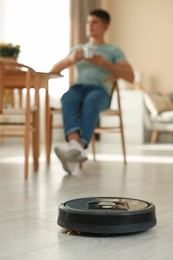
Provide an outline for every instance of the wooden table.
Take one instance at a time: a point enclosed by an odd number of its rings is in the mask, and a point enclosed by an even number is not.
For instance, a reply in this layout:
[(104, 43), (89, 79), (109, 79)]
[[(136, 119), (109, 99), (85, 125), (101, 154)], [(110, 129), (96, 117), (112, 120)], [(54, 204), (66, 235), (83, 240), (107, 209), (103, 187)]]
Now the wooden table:
[[(25, 71), (14, 71), (9, 69), (6, 72), (5, 86), (4, 87), (1, 83), (0, 86), (0, 112), (2, 112), (3, 106), (3, 96), (4, 88), (6, 89), (10, 89), (12, 90), (16, 88), (21, 89), (25, 88)], [(44, 88), (46, 92), (46, 100), (45, 104), (46, 108), (46, 112), (49, 105), (49, 92), (48, 94), (49, 81), (50, 79), (54, 79), (62, 77), (62, 75), (54, 73), (46, 72), (41, 72), (37, 71), (39, 83), (39, 88)], [(0, 80), (3, 76), (3, 73), (5, 62), (1, 61), (0, 62)]]

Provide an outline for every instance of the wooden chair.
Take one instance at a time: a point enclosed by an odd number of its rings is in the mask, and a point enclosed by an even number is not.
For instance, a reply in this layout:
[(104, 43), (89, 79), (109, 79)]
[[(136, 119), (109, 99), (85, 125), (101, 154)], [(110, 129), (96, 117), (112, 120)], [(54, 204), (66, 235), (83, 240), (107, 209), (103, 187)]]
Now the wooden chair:
[[(108, 117), (117, 118), (120, 120), (116, 126), (107, 126), (105, 127), (99, 126), (95, 128), (94, 134), (91, 141), (91, 148), (93, 156), (93, 159), (96, 160), (95, 138), (96, 133), (97, 134), (110, 133), (120, 133), (121, 137), (122, 148), (123, 154), (124, 164), (126, 164), (126, 155), (125, 142), (124, 133), (123, 122), (122, 117), (121, 102), (118, 84), (117, 85), (117, 80), (113, 79), (109, 79), (112, 83), (112, 90), (110, 102), (110, 108), (101, 113), (100, 114), (100, 118), (104, 117)], [(51, 108), (49, 105), (47, 108), (46, 133), (46, 154), (47, 162), (50, 163), (51, 144), (52, 142), (52, 129), (54, 128), (58, 129), (62, 129), (63, 127), (62, 121), (58, 122), (58, 124), (53, 124), (53, 119), (54, 115), (61, 115), (62, 112), (60, 108), (59, 109)], [(111, 106), (113, 99), (114, 94), (115, 94), (117, 102), (117, 109), (112, 109)], [(80, 166), (81, 168), (81, 163)]]
[[(62, 111), (61, 108), (53, 108), (49, 106), (50, 103), (48, 99), (47, 101), (46, 112), (45, 129), (45, 137), (46, 155), (46, 159), (47, 163), (50, 163), (50, 158), (52, 143), (52, 130), (55, 129), (63, 129), (63, 125), (62, 120), (61, 120), (55, 124), (54, 125), (53, 119), (55, 115), (59, 115), (60, 116), (62, 115)], [(47, 94), (47, 98), (49, 99), (49, 97)]]
[[(39, 79), (37, 73), (31, 68), (25, 65), (14, 62), (10, 62), (0, 61), (0, 119), (0, 138), (7, 138), (11, 137), (16, 138), (23, 138), (24, 142), (24, 177), (27, 178), (28, 177), (29, 159), (30, 137), (32, 134), (32, 147), (34, 167), (34, 171), (38, 171), (39, 157)], [(25, 89), (26, 93), (24, 97), (24, 104), (20, 104), (16, 107), (4, 108), (4, 103), (3, 94), (5, 89), (9, 89), (11, 90), (18, 89), (21, 94), (21, 90)], [(34, 92), (33, 99), (31, 96), (31, 88)]]
[[(113, 124), (104, 126), (101, 126), (101, 124), (95, 128), (94, 134), (91, 140), (91, 148), (93, 156), (93, 159), (96, 160), (95, 138), (96, 134), (113, 133), (120, 133), (121, 137), (122, 150), (123, 154), (124, 164), (126, 164), (126, 151), (125, 144), (124, 131), (122, 114), (121, 101), (119, 88), (117, 80), (111, 79), (109, 80), (112, 81), (112, 89), (111, 94), (110, 105), (109, 109), (105, 110), (106, 111), (101, 112), (99, 116), (100, 122), (102, 121), (102, 118), (109, 117), (107, 118), (112, 118), (111, 123), (113, 122)], [(112, 102), (114, 102), (113, 97), (116, 97), (116, 102), (117, 108), (115, 109), (111, 108)], [(118, 122), (114, 119), (117, 118), (118, 118)]]

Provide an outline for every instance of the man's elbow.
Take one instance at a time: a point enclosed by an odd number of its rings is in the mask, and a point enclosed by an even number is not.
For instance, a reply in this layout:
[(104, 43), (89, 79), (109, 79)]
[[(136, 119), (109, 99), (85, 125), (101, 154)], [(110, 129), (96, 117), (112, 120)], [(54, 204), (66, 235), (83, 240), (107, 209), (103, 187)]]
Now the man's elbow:
[(134, 72), (132, 67), (129, 63), (125, 63), (124, 68), (124, 80), (125, 80), (130, 83), (134, 83), (135, 75), (134, 77)]
[(130, 83), (134, 83), (134, 79), (135, 79), (133, 70), (132, 70), (128, 73), (127, 78), (126, 80)]

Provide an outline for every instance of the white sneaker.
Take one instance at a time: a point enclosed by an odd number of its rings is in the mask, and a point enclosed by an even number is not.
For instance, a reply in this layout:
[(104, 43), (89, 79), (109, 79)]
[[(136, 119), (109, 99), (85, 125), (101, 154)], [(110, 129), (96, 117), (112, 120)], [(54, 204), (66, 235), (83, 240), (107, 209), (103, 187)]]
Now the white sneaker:
[(87, 154), (85, 150), (83, 150), (80, 155), (76, 157), (78, 163), (79, 162), (83, 162), (87, 160), (88, 160)]
[(68, 162), (67, 158), (66, 157), (66, 153), (63, 148), (59, 147), (55, 147), (54, 152), (55, 150), (55, 153), (61, 162), (64, 170), (70, 174), (72, 174), (72, 173), (74, 170), (76, 166), (77, 162)]
[(87, 160), (88, 159), (86, 153), (86, 152), (82, 146), (75, 140), (73, 140), (69, 142), (68, 149), (66, 155), (66, 157), (68, 161), (77, 162), (83, 162)]

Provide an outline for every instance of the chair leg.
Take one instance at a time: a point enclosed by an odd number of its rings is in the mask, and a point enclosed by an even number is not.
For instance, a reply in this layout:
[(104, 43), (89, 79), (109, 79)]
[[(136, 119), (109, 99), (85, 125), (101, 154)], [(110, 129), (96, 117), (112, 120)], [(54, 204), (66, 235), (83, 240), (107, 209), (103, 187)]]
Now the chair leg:
[(22, 90), (19, 90), (19, 105), (21, 109), (22, 106)]
[(30, 128), (26, 127), (25, 132), (24, 143), (25, 151), (24, 166), (24, 176), (26, 180), (28, 177), (28, 173), (29, 165), (28, 160), (29, 162), (29, 129)]
[(124, 163), (125, 165), (127, 163), (126, 156), (126, 152), (125, 143), (124, 134), (123, 125), (121, 128), (121, 135), (122, 149), (123, 153)]
[(28, 173), (29, 163), (28, 164), (29, 158), (29, 152), (30, 136), (30, 122), (31, 118), (30, 103), (30, 91), (29, 87), (31, 84), (30, 79), (31, 81), (31, 75), (28, 71), (26, 79), (26, 91), (27, 89), (26, 96), (26, 113), (25, 130), (24, 140), (25, 154), (25, 171), (24, 169), (25, 179), (29, 178), (28, 177)]
[(126, 156), (125, 144), (123, 140), (123, 134), (121, 134), (122, 142), (122, 149), (123, 153), (124, 163), (125, 165), (127, 163)]
[(51, 144), (52, 140), (52, 117), (49, 101), (48, 84), (47, 86), (45, 96), (45, 137), (46, 141), (45, 139), (46, 151), (46, 159), (47, 163), (50, 163)]
[(95, 135), (94, 133), (91, 139), (91, 148), (93, 156), (93, 160), (96, 161), (96, 156), (95, 143)]
[(52, 115), (50, 109), (49, 110), (49, 111), (46, 116), (46, 124), (45, 128), (46, 136), (46, 159), (47, 163), (50, 163), (51, 146), (52, 140)]
[(158, 131), (154, 130), (151, 132), (151, 138), (150, 142), (151, 144), (155, 144), (157, 140), (158, 136)]
[(120, 122), (120, 127), (121, 137), (122, 149), (123, 153), (124, 163), (125, 165), (127, 163), (126, 158), (126, 149), (125, 145), (124, 130), (122, 118), (121, 111), (120, 113), (120, 118), (119, 116)]
[(121, 135), (122, 151), (123, 151), (124, 163), (125, 164), (127, 163), (126, 158), (126, 150), (125, 145), (124, 130), (123, 124), (122, 113), (121, 105), (120, 96), (119, 90), (117, 84), (117, 83), (116, 81), (117, 93), (117, 98), (119, 113), (119, 120), (120, 126), (119, 124)]
[(39, 163), (40, 146), (40, 142), (39, 129), (39, 117), (38, 113), (40, 112), (36, 111), (33, 114), (33, 124), (32, 141), (32, 145), (33, 157), (34, 167), (34, 171), (38, 171)]
[(45, 95), (45, 145), (46, 155), (46, 159), (47, 163), (50, 163), (50, 151), (49, 147), (50, 145), (50, 117), (51, 113), (49, 105), (49, 101), (48, 86), (47, 87)]

